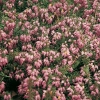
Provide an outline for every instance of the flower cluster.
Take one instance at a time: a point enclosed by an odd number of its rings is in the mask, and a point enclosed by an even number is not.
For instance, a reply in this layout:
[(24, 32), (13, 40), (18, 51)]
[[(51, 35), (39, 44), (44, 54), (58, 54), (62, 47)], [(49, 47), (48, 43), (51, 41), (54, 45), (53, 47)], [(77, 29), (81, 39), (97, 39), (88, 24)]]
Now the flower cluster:
[(15, 99), (20, 100), (24, 99), (27, 100), (95, 100), (93, 99), (99, 100), (100, 98), (100, 39), (100, 0), (6, 0), (0, 0), (0, 42), (0, 99), (7, 100)]

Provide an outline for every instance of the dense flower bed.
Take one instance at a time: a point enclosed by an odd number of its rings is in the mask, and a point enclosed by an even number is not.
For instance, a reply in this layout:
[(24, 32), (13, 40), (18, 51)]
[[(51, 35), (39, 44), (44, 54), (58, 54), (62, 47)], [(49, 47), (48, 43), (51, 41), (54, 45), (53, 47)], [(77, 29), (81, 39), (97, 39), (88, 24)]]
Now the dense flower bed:
[(0, 0), (0, 100), (100, 100), (100, 0)]

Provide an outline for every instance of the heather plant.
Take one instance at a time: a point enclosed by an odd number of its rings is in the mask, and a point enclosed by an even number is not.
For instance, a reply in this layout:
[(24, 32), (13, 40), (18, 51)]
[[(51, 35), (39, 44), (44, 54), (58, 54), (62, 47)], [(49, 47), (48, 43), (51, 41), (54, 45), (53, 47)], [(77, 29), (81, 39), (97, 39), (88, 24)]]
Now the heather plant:
[(100, 41), (100, 0), (0, 0), (0, 100), (100, 100)]

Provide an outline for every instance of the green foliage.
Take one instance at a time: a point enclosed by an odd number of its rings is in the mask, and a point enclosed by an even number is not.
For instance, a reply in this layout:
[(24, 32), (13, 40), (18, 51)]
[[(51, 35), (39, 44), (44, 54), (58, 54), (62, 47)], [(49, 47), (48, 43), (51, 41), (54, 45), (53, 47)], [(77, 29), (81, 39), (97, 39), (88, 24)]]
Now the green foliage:
[(1, 96), (0, 95), (0, 100), (4, 100), (5, 99)]
[(82, 8), (76, 12), (76, 16), (78, 17), (82, 17), (84, 13), (84, 8)]
[[(15, 0), (15, 7), (17, 12), (20, 12), (24, 11), (27, 7), (27, 0)], [(22, 4), (20, 7), (18, 3), (19, 1), (23, 3)]]
[(20, 81), (18, 80), (13, 79), (9, 78), (6, 78), (5, 76), (4, 81), (5, 83), (6, 81), (5, 89), (10, 92), (10, 91), (14, 91), (17, 92), (18, 90), (17, 91), (18, 87), (19, 83), (20, 85)]
[(90, 97), (90, 93), (89, 84), (85, 84), (84, 86), (85, 86), (84, 90), (87, 96)]
[(63, 72), (63, 75), (65, 75), (69, 74), (68, 69), (69, 66), (65, 65), (67, 66), (60, 67), (59, 70), (62, 74)]
[[(23, 96), (18, 95), (14, 95), (16, 96), (13, 96), (11, 100), (27, 100), (22, 97)], [(0, 98), (0, 100), (1, 100), (1, 99)]]
[(46, 94), (46, 98), (43, 100), (52, 100), (53, 95), (54, 96), (56, 89), (55, 87), (52, 87), (51, 91), (48, 91)]
[(42, 8), (47, 8), (49, 3), (48, 0), (39, 0), (38, 5)]
[(74, 4), (74, 0), (65, 0), (69, 3), (67, 4)]
[(82, 66), (79, 65), (83, 64), (81, 62), (77, 60), (77, 62), (76, 60), (72, 66), (74, 69), (80, 69), (78, 68)]
[(3, 13), (4, 12), (0, 11), (0, 29), (3, 29), (4, 27), (4, 25), (2, 23)]
[(26, 30), (22, 30), (21, 27), (20, 27), (16, 25), (15, 29), (14, 30), (14, 34), (13, 32), (14, 36), (19, 36), (23, 34), (28, 34)]
[(87, 77), (90, 78), (90, 73), (89, 66), (87, 64), (83, 69)]

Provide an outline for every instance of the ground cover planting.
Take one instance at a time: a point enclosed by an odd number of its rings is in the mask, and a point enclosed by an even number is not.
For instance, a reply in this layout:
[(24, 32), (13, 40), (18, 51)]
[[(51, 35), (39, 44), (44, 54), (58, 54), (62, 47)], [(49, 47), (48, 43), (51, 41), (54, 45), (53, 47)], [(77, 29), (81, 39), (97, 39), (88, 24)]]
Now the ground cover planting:
[(100, 0), (0, 0), (0, 100), (100, 100)]

